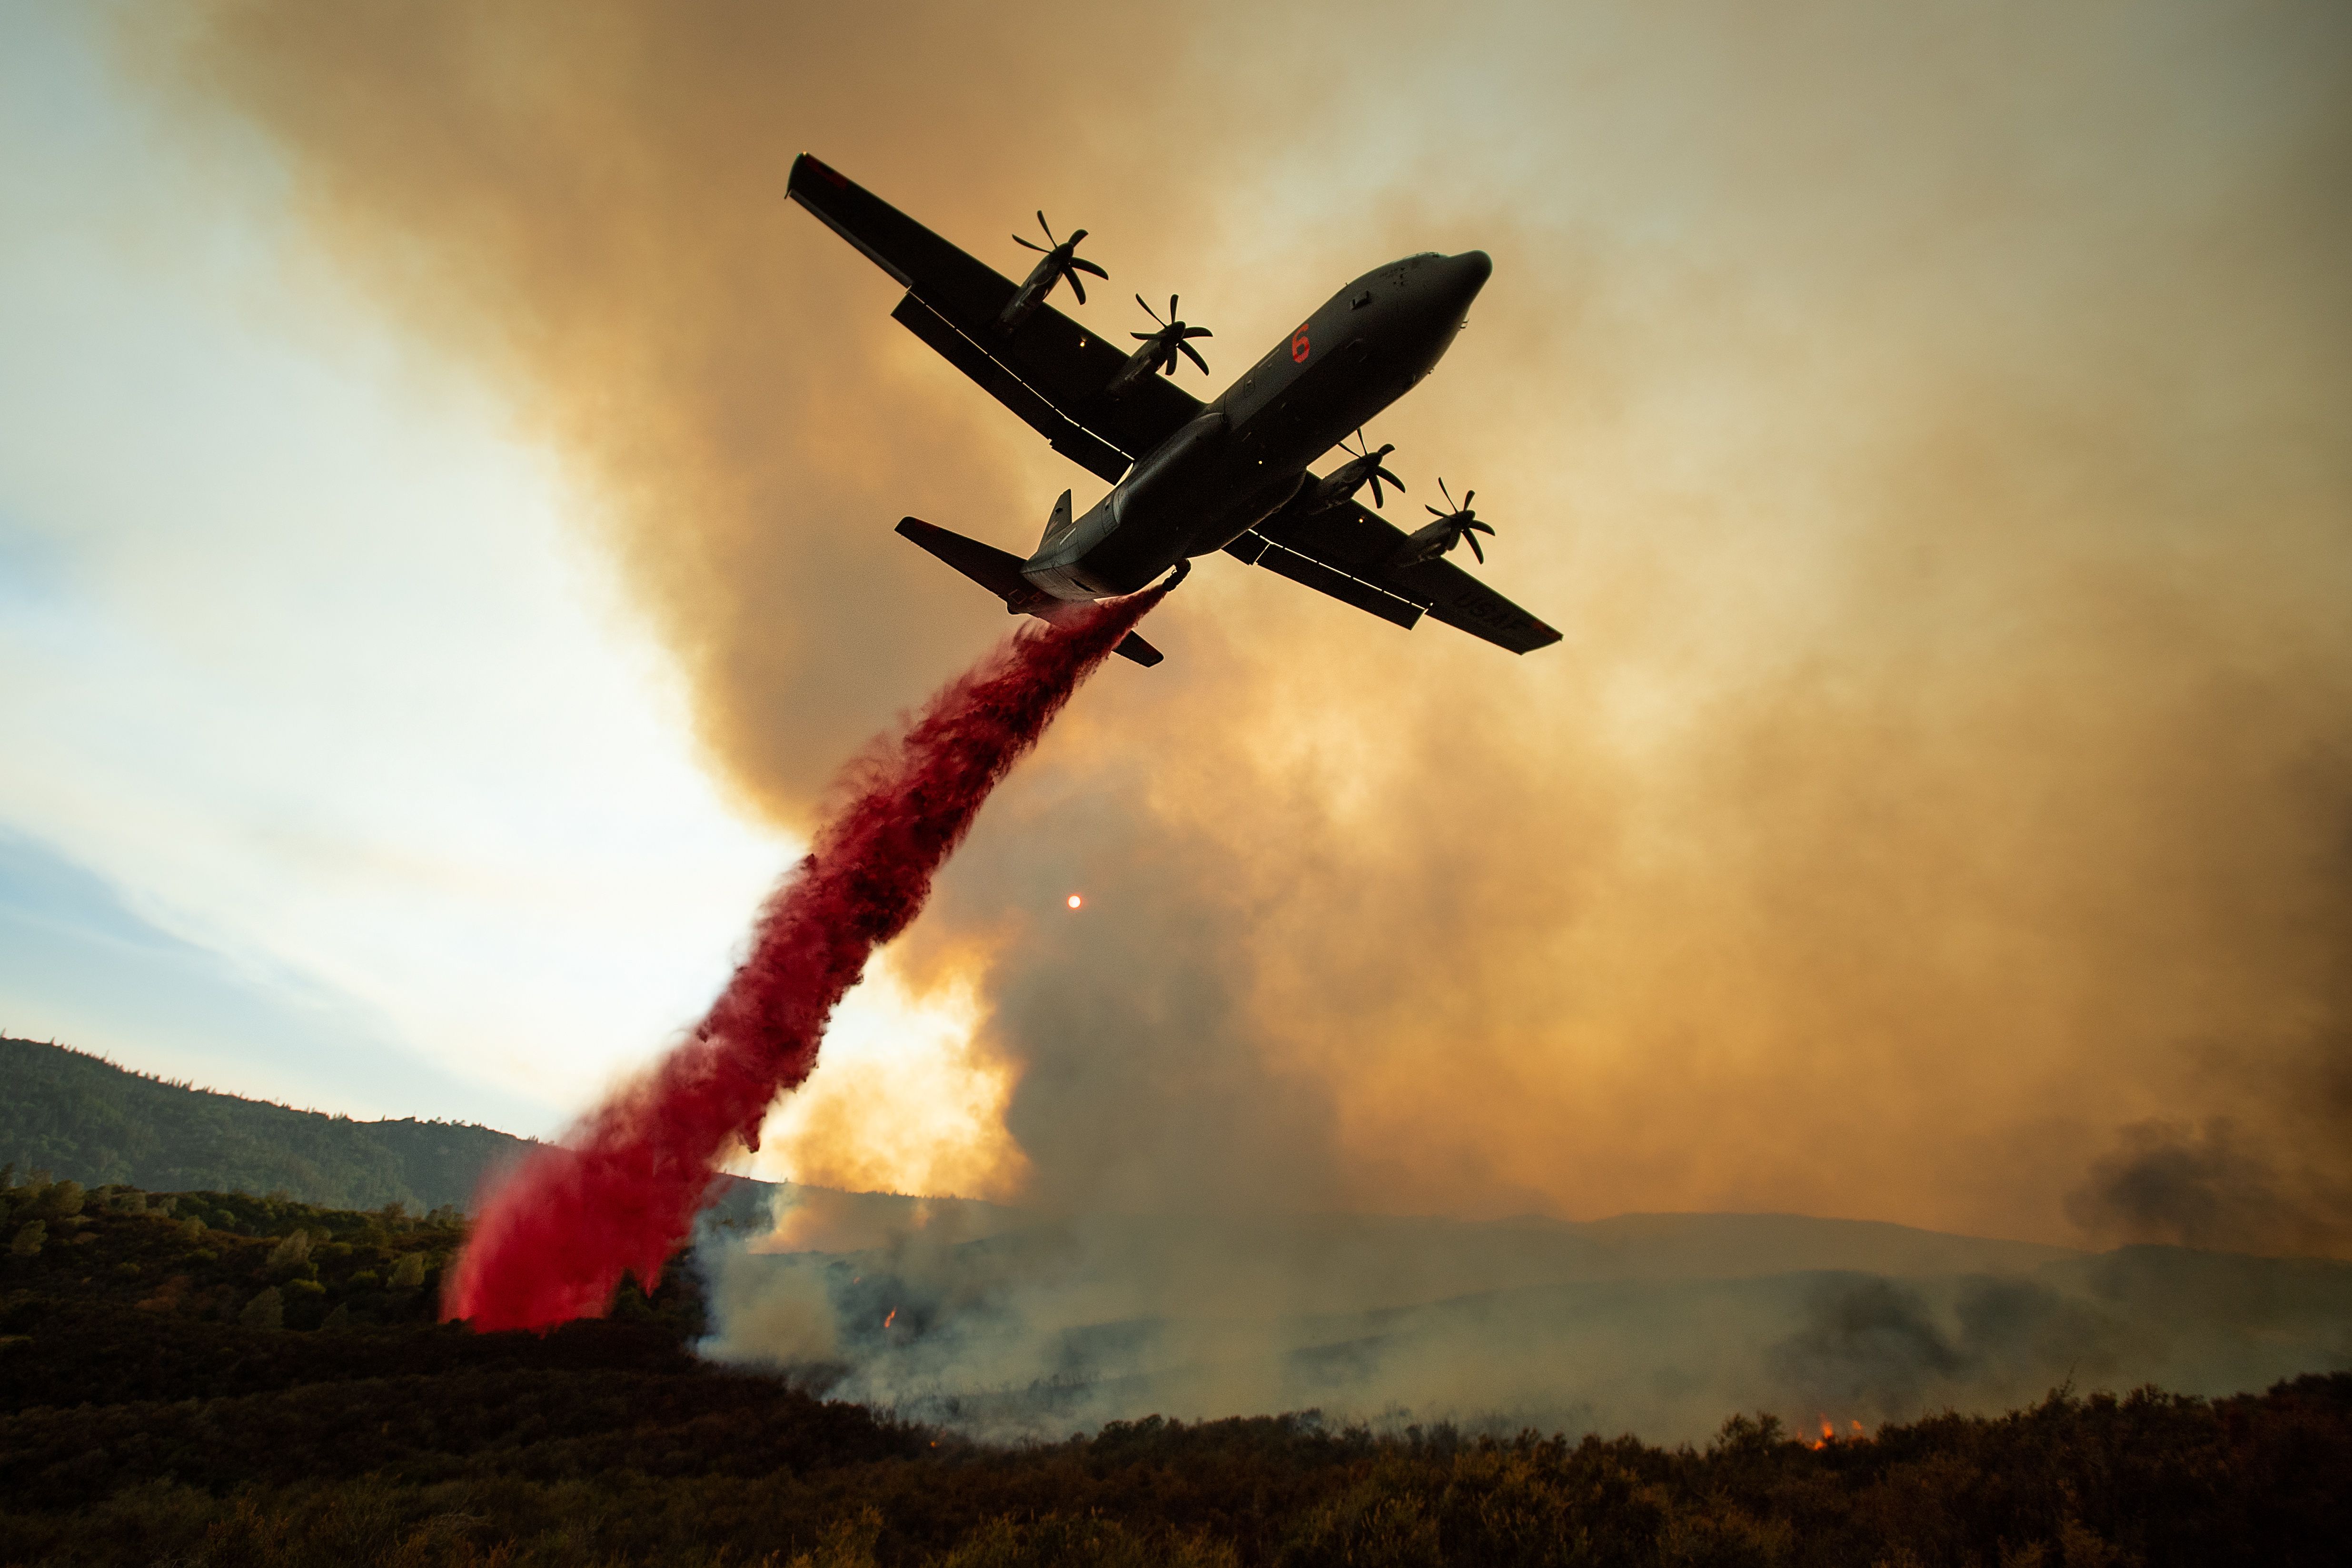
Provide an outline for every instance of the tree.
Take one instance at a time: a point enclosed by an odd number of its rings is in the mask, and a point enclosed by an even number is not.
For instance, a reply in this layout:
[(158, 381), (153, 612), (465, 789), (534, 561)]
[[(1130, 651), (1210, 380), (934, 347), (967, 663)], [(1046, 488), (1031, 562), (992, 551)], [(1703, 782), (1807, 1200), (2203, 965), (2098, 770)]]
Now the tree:
[(266, 1266), (274, 1277), (285, 1279), (307, 1273), (310, 1269), (309, 1258), (311, 1241), (307, 1231), (298, 1228), (278, 1243), (268, 1255)]
[(283, 1321), (283, 1306), (280, 1292), (276, 1287), (268, 1287), (257, 1293), (240, 1312), (238, 1321), (247, 1328), (274, 1331), (281, 1328)]
[(411, 1251), (403, 1255), (394, 1270), (389, 1282), (394, 1289), (414, 1289), (423, 1285), (425, 1269), (425, 1258), (422, 1251)]
[(45, 1218), (71, 1216), (79, 1214), (84, 1204), (84, 1189), (80, 1184), (69, 1180), (54, 1184), (39, 1193), (33, 1205), (36, 1212)]
[(45, 1222), (34, 1220), (23, 1226), (15, 1236), (10, 1249), (13, 1256), (27, 1258), (37, 1255), (45, 1244), (47, 1233)]

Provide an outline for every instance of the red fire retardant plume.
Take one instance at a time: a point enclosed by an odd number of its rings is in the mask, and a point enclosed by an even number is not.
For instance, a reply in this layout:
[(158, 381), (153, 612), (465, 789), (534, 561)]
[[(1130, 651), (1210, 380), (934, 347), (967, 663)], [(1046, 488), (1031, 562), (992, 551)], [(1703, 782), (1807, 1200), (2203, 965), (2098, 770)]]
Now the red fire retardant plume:
[(625, 1269), (650, 1283), (688, 1233), (730, 1145), (752, 1142), (773, 1100), (808, 1077), (833, 1008), (860, 976), (871, 952), (900, 932), (924, 906), (935, 872), (963, 837), (990, 791), (1034, 742), (1074, 690), (1167, 590), (1163, 587), (1071, 613), (1060, 625), (1027, 624), (984, 662), (933, 696), (901, 739), (878, 742), (846, 774), (849, 799), (816, 835), (812, 850), (767, 902), (755, 927), (751, 952), (698, 1027), (645, 1078), (592, 1113), (563, 1145), (539, 1149), (486, 1199), (445, 1292), (443, 1313), (482, 1331), (541, 1327), (605, 1312)]

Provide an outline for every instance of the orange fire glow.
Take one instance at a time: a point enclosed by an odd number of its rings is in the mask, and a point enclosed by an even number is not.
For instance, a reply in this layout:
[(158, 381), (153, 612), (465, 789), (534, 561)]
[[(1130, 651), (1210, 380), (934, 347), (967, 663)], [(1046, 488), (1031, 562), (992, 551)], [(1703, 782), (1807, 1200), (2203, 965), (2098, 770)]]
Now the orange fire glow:
[(886, 1317), (884, 1326), (886, 1330), (890, 1327), (895, 1319), (897, 1308), (893, 1307)]
[[(1833, 1422), (1823, 1413), (1818, 1418), (1820, 1422), (1820, 1436), (1806, 1446), (1817, 1451), (1841, 1439)], [(1864, 1424), (1857, 1418), (1850, 1421), (1851, 1434), (1842, 1440), (1853, 1442), (1869, 1442)]]
[(1081, 908), (1083, 904), (1082, 896), (1076, 893), (1071, 893), (1066, 900), (1066, 905), (1071, 910), (1076, 910)]

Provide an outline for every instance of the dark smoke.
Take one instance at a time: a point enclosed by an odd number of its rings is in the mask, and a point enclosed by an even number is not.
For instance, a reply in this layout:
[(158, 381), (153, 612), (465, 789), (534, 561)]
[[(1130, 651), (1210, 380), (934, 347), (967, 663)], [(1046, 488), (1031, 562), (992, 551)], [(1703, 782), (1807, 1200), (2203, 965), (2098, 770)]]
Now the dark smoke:
[(1820, 1277), (1806, 1293), (1803, 1327), (1770, 1347), (1766, 1360), (1789, 1405), (1885, 1420), (1901, 1419), (1971, 1394), (1997, 1399), (2029, 1399), (2062, 1381), (2108, 1386), (2132, 1333), (2113, 1309), (2046, 1279), (1977, 1277), (1952, 1284), (1948, 1304), (1940, 1310), (1918, 1283), (1873, 1276), (1831, 1275)]
[(2228, 1118), (2212, 1118), (2197, 1130), (2168, 1121), (2143, 1122), (2123, 1130), (2121, 1149), (2095, 1162), (2084, 1184), (2068, 1196), (2066, 1210), (2071, 1220), (2093, 1234), (2134, 1242), (2175, 1244), (2196, 1248), (2293, 1254), (2326, 1254), (2345, 1245), (2352, 1194), (2327, 1191), (2317, 1173), (2293, 1174)]
[(988, 794), (1036, 740), (1081, 682), (1166, 591), (1164, 587), (1075, 614), (1048, 628), (1029, 624), (982, 664), (933, 696), (902, 739), (875, 745), (847, 773), (848, 799), (818, 831), (811, 851), (761, 911), (749, 956), (701, 1024), (646, 1077), (594, 1111), (564, 1144), (539, 1152), (488, 1196), (447, 1291), (444, 1313), (486, 1330), (540, 1327), (605, 1310), (625, 1269), (650, 1280), (688, 1234), (730, 1142), (756, 1147), (759, 1126), (776, 1096), (808, 1077), (834, 1006), (858, 980), (872, 952), (898, 934), (922, 908), (937, 869), (963, 837)]

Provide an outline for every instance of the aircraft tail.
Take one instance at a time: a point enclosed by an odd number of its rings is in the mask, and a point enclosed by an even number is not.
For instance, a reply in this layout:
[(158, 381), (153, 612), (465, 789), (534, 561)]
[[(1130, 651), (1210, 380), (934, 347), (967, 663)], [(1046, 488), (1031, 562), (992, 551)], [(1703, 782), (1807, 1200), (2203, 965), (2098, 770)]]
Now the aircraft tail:
[[(898, 525), (897, 531), (1004, 601), (1008, 612), (1052, 619), (1052, 611), (1063, 603), (1040, 591), (1022, 574), (1023, 558), (916, 518), (907, 517)], [(1146, 668), (1160, 663), (1165, 655), (1131, 631), (1114, 651)]]

